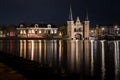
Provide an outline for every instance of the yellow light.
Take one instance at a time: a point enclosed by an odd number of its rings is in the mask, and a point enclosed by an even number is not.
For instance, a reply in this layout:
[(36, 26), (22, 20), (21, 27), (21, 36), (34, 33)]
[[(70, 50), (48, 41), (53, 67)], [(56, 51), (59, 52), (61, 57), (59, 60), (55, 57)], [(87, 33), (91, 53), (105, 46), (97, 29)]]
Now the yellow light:
[(24, 29), (24, 34), (26, 34), (26, 31)]
[(51, 30), (51, 34), (53, 34), (53, 30)]
[(59, 36), (62, 36), (62, 33), (60, 31)]
[(41, 33), (41, 30), (38, 32)]
[(105, 28), (102, 28), (102, 30), (105, 30)]
[(54, 31), (55, 35), (57, 32), (55, 29)]
[(35, 33), (34, 29), (33, 31), (32, 29), (32, 33)]
[(91, 30), (91, 34), (92, 33), (95, 31)]
[(22, 30), (21, 29), (20, 34), (23, 34)]

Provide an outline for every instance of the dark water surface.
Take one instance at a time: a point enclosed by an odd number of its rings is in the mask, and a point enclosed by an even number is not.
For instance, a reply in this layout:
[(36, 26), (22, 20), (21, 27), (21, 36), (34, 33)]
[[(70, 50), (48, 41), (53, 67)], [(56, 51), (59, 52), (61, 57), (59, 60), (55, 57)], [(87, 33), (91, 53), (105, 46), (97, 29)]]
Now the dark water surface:
[(95, 79), (102, 80), (120, 80), (120, 41), (106, 41), (102, 40), (98, 41), (90, 40), (52, 40), (0, 40), (0, 51), (2, 51), (12, 54), (10, 55), (14, 55), (22, 57), (26, 59), (33, 60), (40, 63), (41, 64), (47, 64), (50, 66), (48, 67), (53, 67), (57, 69), (61, 68), (61, 72), (66, 74), (70, 73), (71, 74), (79, 75), (81, 80), (85, 77), (94, 77)]

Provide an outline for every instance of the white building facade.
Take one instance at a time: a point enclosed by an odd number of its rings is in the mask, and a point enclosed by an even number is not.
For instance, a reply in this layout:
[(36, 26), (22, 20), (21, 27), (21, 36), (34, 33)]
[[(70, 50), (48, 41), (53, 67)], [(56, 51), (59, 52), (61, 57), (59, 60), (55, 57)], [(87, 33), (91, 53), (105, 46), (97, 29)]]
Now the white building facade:
[(40, 27), (40, 25), (36, 24), (35, 23), (34, 27), (25, 27), (27, 28), (23, 27), (22, 23), (20, 26), (20, 28), (17, 28), (18, 33), (18, 37), (22, 37), (33, 38), (40, 38), (51, 37), (59, 35), (58, 34), (58, 28), (52, 28), (50, 24), (47, 25), (47, 27)]

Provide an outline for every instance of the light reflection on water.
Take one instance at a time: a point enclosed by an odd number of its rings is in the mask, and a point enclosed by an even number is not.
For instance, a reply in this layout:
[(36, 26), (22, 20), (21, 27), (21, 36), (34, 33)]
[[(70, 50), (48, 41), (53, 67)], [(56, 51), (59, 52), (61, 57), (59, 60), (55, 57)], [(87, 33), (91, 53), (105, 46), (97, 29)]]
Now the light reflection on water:
[(102, 41), (86, 40), (65, 40), (67, 41), (59, 40), (0, 40), (0, 51), (8, 52), (14, 55), (22, 57), (26, 59), (28, 59), (36, 61), (40, 63), (41, 64), (48, 64), (50, 68), (51, 67), (55, 67), (56, 69), (61, 67), (61, 71), (64, 73), (72, 73), (79, 74), (85, 76), (94, 76), (102, 80), (103, 80), (109, 77), (108, 76), (112, 79), (118, 80), (120, 79), (119, 75), (120, 75), (120, 53), (120, 42), (118, 41), (106, 41), (100, 40)]

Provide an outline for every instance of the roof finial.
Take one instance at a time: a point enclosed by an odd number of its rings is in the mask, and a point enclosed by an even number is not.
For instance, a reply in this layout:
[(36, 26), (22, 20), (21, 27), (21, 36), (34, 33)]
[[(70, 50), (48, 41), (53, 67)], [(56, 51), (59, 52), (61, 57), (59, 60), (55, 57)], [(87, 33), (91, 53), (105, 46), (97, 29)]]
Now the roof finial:
[(86, 10), (86, 16), (85, 20), (88, 21), (89, 21), (88, 14), (87, 8)]
[(88, 12), (88, 1), (86, 0), (86, 13), (85, 17), (86, 15), (85, 20), (88, 21), (89, 21)]
[(69, 16), (69, 20), (72, 21), (73, 19), (72, 13), (72, 9), (71, 2), (73, 1), (70, 0), (70, 9)]

